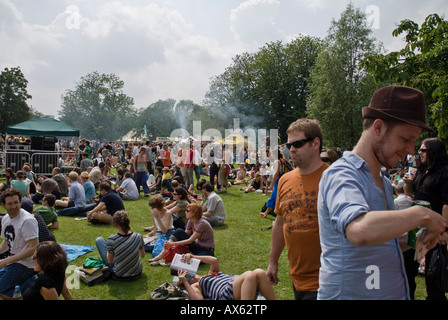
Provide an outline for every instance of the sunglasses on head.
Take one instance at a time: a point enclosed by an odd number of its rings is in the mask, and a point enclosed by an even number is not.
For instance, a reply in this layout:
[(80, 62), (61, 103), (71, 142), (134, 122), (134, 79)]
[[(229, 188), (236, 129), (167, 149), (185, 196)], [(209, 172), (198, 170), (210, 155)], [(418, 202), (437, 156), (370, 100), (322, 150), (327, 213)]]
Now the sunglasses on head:
[(290, 143), (286, 143), (286, 146), (289, 151), (293, 145), (296, 149), (303, 147), (307, 142), (314, 140), (314, 138), (306, 138), (308, 139), (297, 140), (293, 142)]

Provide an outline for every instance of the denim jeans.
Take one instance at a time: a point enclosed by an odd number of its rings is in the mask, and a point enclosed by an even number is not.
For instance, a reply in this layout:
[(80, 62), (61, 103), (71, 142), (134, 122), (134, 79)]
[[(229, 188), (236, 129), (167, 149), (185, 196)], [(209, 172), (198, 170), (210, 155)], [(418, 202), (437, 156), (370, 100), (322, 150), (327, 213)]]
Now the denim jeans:
[(140, 186), (142, 186), (145, 194), (148, 194), (152, 191), (150, 191), (146, 181), (147, 181), (147, 172), (145, 171), (143, 172), (136, 172), (134, 176), (134, 180), (136, 184), (138, 190), (140, 193)]
[(62, 209), (57, 211), (57, 214), (60, 216), (81, 216), (85, 217), (87, 212), (94, 209), (97, 205), (96, 203), (92, 203), (94, 204), (89, 204), (85, 206), (75, 207), (70, 207)]
[(8, 296), (12, 296), (16, 285), (20, 285), (21, 290), (23, 294), (26, 289), (32, 284), (35, 279), (34, 276), (34, 270), (23, 265), (19, 263), (13, 263), (6, 266), (0, 270), (0, 294), (4, 294)]
[(108, 266), (113, 272), (113, 265), (110, 265), (107, 261), (107, 239), (106, 239), (103, 237), (98, 237), (96, 240), (96, 246), (101, 258), (107, 267)]

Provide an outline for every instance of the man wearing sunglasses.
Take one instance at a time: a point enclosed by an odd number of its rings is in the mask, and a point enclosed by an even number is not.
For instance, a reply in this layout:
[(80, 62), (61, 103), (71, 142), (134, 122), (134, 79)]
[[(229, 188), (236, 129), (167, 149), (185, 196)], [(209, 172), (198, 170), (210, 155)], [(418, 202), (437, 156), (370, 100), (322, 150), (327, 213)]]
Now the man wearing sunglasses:
[(409, 153), (414, 153), (416, 141), (423, 130), (432, 131), (425, 123), (425, 101), (422, 91), (402, 86), (388, 86), (378, 90), (374, 93), (368, 106), (361, 109), (364, 120), (362, 136), (352, 152), (345, 152), (342, 158), (335, 162), (323, 173), (319, 187), (318, 205), (319, 229), (322, 249), (319, 282), (318, 299), (337, 299), (344, 300), (353, 299), (400, 300), (409, 299), (409, 290), (400, 246), (397, 237), (420, 226), (427, 228), (426, 236), (421, 240), (427, 250), (437, 243), (439, 236), (445, 231), (446, 223), (440, 214), (422, 206), (414, 206), (401, 210), (395, 210), (392, 185), (382, 173), (381, 167), (393, 167)]
[(273, 225), (270, 258), (267, 274), (269, 282), (273, 285), (277, 284), (279, 280), (277, 276), (278, 270), (278, 259), (285, 246), (287, 247), (289, 264), (289, 272), (293, 285), (294, 296), (296, 300), (315, 300), (317, 296), (320, 251), (317, 210), (317, 198), (319, 181), (323, 171), (328, 168), (328, 164), (323, 162), (320, 157), (322, 146), (322, 134), (318, 121), (309, 119), (299, 119), (290, 125), (287, 131), (288, 141), (286, 145), (289, 151), (290, 160), (297, 168), (284, 174), (280, 179), (278, 183), (275, 211), (277, 217)]

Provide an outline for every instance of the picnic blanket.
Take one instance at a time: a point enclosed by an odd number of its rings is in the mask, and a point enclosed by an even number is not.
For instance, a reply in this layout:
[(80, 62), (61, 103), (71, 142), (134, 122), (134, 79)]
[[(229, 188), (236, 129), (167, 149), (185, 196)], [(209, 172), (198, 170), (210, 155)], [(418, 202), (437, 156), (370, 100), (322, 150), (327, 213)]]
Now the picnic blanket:
[(76, 245), (74, 244), (61, 244), (63, 243), (59, 244), (66, 253), (68, 258), (68, 262), (72, 261), (80, 256), (85, 254), (89, 252), (92, 252), (95, 247), (95, 246)]

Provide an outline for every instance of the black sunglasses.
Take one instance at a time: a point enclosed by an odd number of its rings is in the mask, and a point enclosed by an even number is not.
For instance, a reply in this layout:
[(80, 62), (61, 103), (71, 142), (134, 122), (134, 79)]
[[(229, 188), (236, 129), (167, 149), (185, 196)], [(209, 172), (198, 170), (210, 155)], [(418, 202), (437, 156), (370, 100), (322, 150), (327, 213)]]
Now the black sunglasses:
[(427, 149), (421, 148), (417, 151), (423, 153), (427, 152)]
[(289, 151), (293, 145), (296, 149), (303, 147), (307, 142), (314, 140), (314, 138), (306, 138), (308, 139), (297, 140), (291, 143), (286, 143), (286, 146)]

